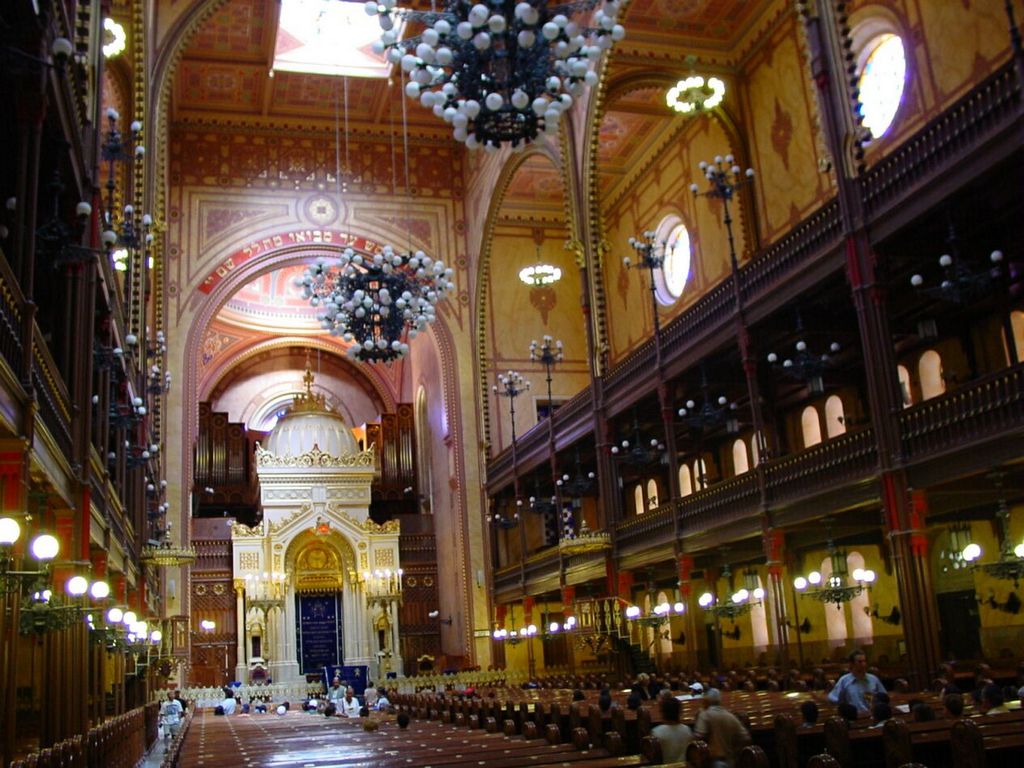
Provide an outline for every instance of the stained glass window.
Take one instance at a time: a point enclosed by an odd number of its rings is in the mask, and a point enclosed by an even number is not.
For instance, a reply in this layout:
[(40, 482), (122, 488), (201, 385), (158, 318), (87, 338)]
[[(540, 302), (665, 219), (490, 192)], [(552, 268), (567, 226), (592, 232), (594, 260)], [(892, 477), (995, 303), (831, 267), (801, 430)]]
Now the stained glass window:
[(884, 34), (873, 39), (865, 48), (866, 53), (858, 82), (864, 126), (869, 130), (873, 139), (882, 136), (892, 124), (901, 101), (905, 86), (906, 62), (903, 41), (895, 34)]

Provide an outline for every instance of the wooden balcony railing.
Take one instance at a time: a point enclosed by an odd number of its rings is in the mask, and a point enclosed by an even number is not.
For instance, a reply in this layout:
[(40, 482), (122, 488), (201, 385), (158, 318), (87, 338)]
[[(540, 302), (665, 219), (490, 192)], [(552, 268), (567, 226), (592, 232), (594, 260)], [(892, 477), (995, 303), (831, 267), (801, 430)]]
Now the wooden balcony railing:
[(765, 249), (739, 271), (744, 303), (748, 305), (768, 295), (784, 281), (789, 279), (797, 272), (803, 269), (820, 254), (826, 253), (840, 241), (842, 234), (842, 221), (838, 199), (832, 199), (797, 225), (778, 241)]
[(21, 291), (7, 261), (5, 253), (0, 249), (0, 354), (10, 368), (16, 379), (20, 381), (23, 375), (22, 315), (20, 308), (23, 303)]
[(969, 445), (980, 439), (1001, 433), (1010, 434), (1024, 429), (1024, 363), (981, 379), (969, 385), (939, 397), (927, 400), (899, 413), (905, 461), (909, 463), (954, 447)]
[(760, 507), (760, 495), (756, 474), (750, 472), (731, 478), (699, 492), (680, 499), (678, 505), (681, 522), (681, 534), (685, 535), (729, 524), (758, 512)]
[[(565, 434), (571, 432), (590, 431), (593, 427), (591, 414), (592, 398), (589, 388), (581, 391), (558, 408), (553, 417), (556, 434)], [(546, 418), (532, 427), (517, 440), (517, 454), (520, 460), (520, 470), (525, 466), (525, 457), (540, 452), (546, 452), (549, 438), (549, 427)], [(512, 477), (512, 461), (511, 450), (507, 448), (488, 462), (488, 484), (492, 487), (510, 484)]]
[(880, 213), (882, 209), (896, 203), (918, 183), (942, 173), (947, 167), (962, 161), (964, 154), (980, 145), (1019, 116), (1021, 104), (1021, 84), (1017, 79), (1014, 64), (1010, 61), (923, 128), (898, 149), (869, 170), (862, 180), (863, 200), (869, 219)]
[(667, 502), (652, 510), (648, 511), (643, 514), (630, 517), (620, 522), (616, 527), (616, 542), (619, 549), (629, 549), (639, 544), (644, 545), (667, 538), (673, 533), (674, 517), (677, 512), (676, 504), (672, 502)]
[(769, 503), (774, 506), (789, 500), (803, 497), (869, 476), (877, 470), (878, 454), (873, 430), (869, 428), (838, 436), (795, 454), (766, 462), (764, 468)]
[(70, 462), (72, 454), (70, 397), (62, 377), (37, 326), (36, 326), (32, 378), (36, 391), (36, 399), (41, 419), (56, 442), (59, 449)]

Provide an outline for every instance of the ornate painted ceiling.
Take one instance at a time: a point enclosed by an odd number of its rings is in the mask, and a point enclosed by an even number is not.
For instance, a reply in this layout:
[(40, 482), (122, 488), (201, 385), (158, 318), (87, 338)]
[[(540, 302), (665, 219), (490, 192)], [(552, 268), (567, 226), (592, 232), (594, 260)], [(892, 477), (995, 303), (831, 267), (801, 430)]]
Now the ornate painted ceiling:
[[(400, 134), (405, 109), (412, 154), (427, 152), (432, 158), (456, 149), (447, 126), (430, 112), (397, 93), (402, 82), (381, 78), (302, 73), (274, 66), (276, 54), (304, 55), (301, 29), (287, 28), (279, 35), (281, 0), (226, 0), (191, 39), (177, 67), (171, 101), (172, 138), (190, 143), (191, 164), (170, 172), (171, 184), (189, 184), (191, 179), (217, 177), (218, 145), (224, 133), (284, 132), (290, 142), (307, 128), (318, 132), (311, 140), (333, 145), (334, 130), (344, 134), (345, 118), (358, 139), (352, 143), (352, 160), (378, 170), (377, 186), (393, 186), (395, 176), (389, 163), (396, 148), (378, 137)], [(672, 82), (689, 71), (685, 58), (691, 54), (720, 71), (734, 71), (755, 38), (769, 28), (785, 9), (793, 9), (790, 0), (632, 0), (622, 14), (628, 37), (617, 46), (605, 78), (614, 88), (606, 99), (598, 146), (598, 192), (605, 201), (619, 196), (646, 151), (678, 126), (678, 120), (664, 103), (664, 88), (651, 86), (652, 81)], [(298, 337), (318, 334), (317, 311), (302, 300), (292, 281), (302, 267), (292, 267), (263, 275), (244, 286), (219, 310), (210, 338), (222, 343), (240, 344), (282, 332)], [(565, 225), (564, 192), (559, 169), (537, 154), (525, 160), (515, 172), (502, 199), (499, 222), (506, 226), (554, 229)], [(360, 43), (341, 53), (343, 66), (369, 59), (369, 47)], [(436, 182), (457, 195), (464, 179), (443, 175)], [(334, 152), (326, 151), (323, 171), (329, 183)], [(277, 184), (283, 171), (268, 166), (267, 175)], [(203, 134), (203, 126), (219, 127), (217, 136)], [(418, 159), (414, 176), (430, 164)], [(429, 7), (428, 0), (413, 0), (414, 6)], [(623, 74), (637, 85), (621, 86)], [(352, 3), (363, 16), (362, 2)], [(171, 6), (196, 0), (176, 0)]]
[(267, 272), (241, 288), (221, 309), (217, 318), (222, 323), (249, 330), (301, 333), (320, 332), (317, 316), (318, 310), (302, 297), (301, 289), (295, 287), (295, 279), (301, 277), (305, 267), (300, 264)]

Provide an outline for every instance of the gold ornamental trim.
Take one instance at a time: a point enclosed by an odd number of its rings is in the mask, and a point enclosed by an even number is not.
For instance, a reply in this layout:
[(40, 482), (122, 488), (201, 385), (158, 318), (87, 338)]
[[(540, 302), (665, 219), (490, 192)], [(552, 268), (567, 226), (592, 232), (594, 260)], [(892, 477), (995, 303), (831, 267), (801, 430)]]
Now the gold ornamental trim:
[(193, 564), (197, 558), (196, 550), (192, 547), (176, 547), (166, 542), (159, 545), (143, 547), (140, 557), (140, 561), (147, 564), (172, 567)]
[(288, 456), (282, 457), (264, 449), (257, 442), (256, 451), (256, 457), (257, 467), (280, 468), (361, 468), (374, 469), (376, 465), (376, 459), (374, 446), (359, 453), (339, 457), (323, 452), (316, 443), (311, 450), (298, 456)]
[(581, 524), (579, 535), (561, 539), (559, 543), (559, 551), (566, 556), (570, 556), (605, 550), (611, 548), (611, 538), (609, 533), (603, 532), (594, 532), (590, 531), (584, 520)]
[(262, 525), (258, 524), (255, 526), (251, 527), (242, 523), (234, 522), (231, 526), (231, 534), (232, 538), (261, 538), (263, 535)]

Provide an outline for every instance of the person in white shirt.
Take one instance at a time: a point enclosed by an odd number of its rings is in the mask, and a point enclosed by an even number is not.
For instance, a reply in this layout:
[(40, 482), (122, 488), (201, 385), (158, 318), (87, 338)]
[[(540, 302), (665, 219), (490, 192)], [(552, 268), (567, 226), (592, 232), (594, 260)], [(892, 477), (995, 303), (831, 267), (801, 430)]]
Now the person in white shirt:
[(360, 704), (354, 693), (352, 686), (346, 686), (344, 697), (336, 703), (339, 717), (359, 718)]
[(387, 711), (391, 705), (384, 688), (382, 687), (377, 689), (377, 696), (375, 706), (374, 708), (380, 711)]
[(675, 763), (685, 761), (687, 748), (693, 737), (691, 729), (686, 725), (680, 722), (681, 704), (679, 700), (669, 694), (664, 694), (659, 697), (661, 713), (664, 722), (654, 727), (651, 732), (660, 744), (662, 761), (666, 763)]
[(168, 692), (166, 701), (161, 704), (160, 715), (160, 720), (164, 730), (164, 736), (169, 739), (177, 734), (182, 715), (182, 707), (180, 703), (176, 698), (173, 692)]
[(370, 683), (366, 688), (364, 692), (364, 703), (370, 710), (377, 709), (378, 689)]

